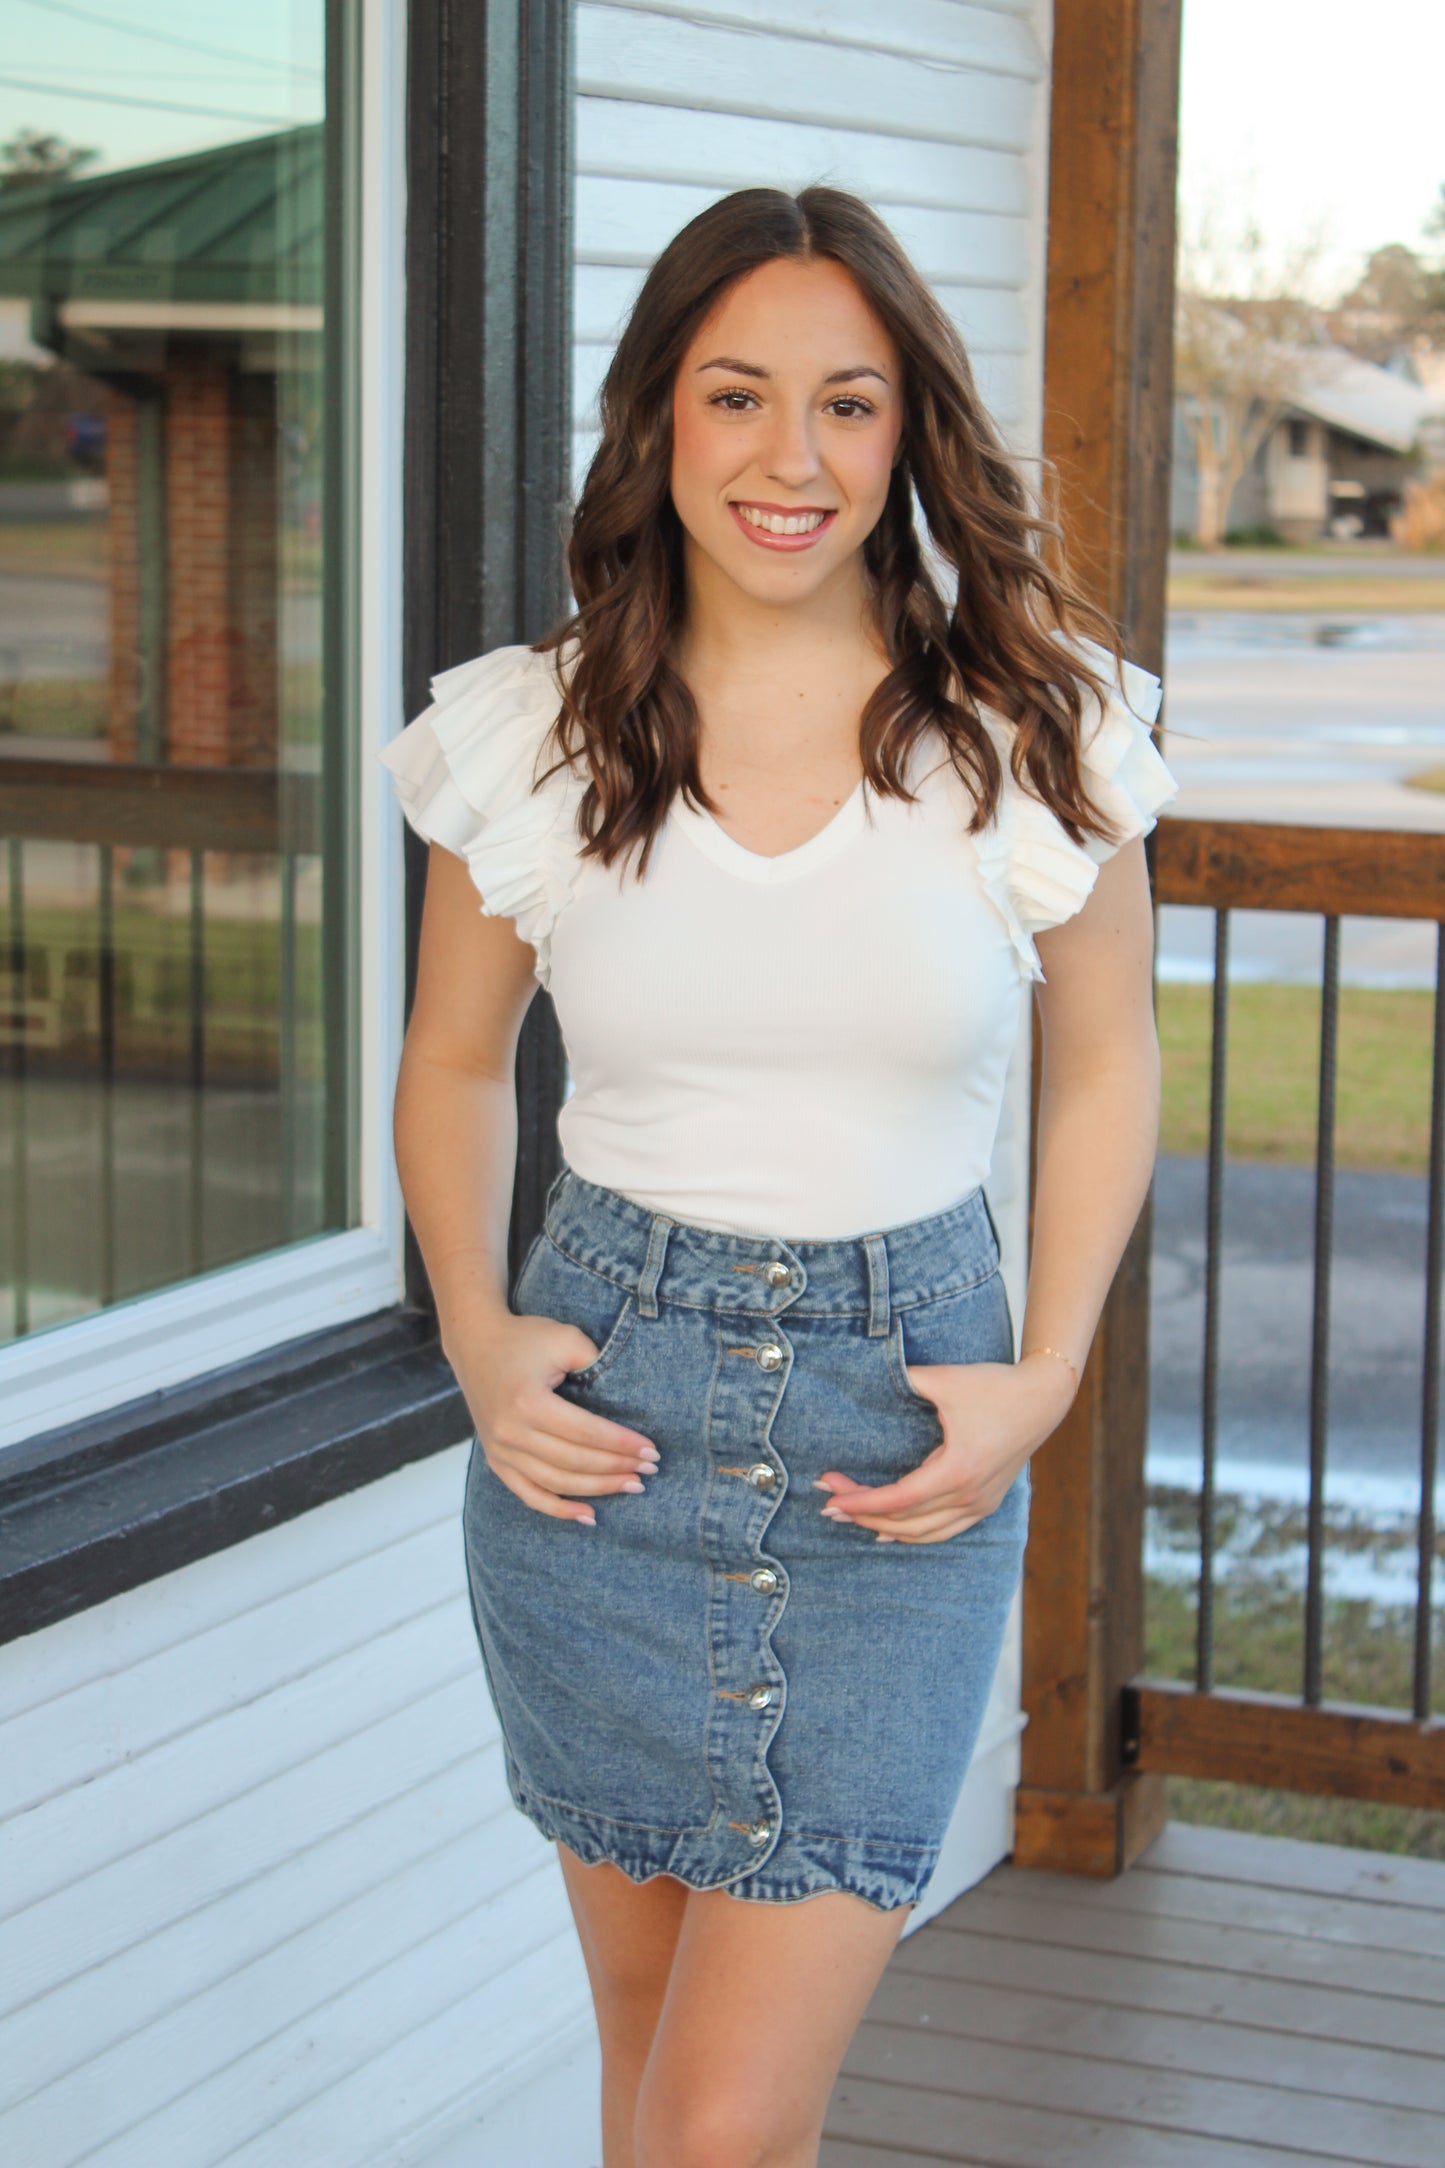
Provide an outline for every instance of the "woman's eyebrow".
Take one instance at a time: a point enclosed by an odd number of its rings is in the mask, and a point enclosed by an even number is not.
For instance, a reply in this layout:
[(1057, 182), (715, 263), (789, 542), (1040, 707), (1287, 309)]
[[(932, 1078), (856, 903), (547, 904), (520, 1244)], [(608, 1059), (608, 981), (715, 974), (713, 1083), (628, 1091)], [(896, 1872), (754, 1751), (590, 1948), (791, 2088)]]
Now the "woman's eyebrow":
[[(760, 366), (729, 357), (716, 357), (699, 365), (696, 374), (711, 369), (720, 369), (761, 380), (769, 380), (771, 373)], [(835, 384), (863, 377), (872, 377), (886, 385), (889, 381), (883, 372), (871, 366), (866, 365), (854, 368), (846, 368), (832, 372), (822, 380), (828, 384)]]

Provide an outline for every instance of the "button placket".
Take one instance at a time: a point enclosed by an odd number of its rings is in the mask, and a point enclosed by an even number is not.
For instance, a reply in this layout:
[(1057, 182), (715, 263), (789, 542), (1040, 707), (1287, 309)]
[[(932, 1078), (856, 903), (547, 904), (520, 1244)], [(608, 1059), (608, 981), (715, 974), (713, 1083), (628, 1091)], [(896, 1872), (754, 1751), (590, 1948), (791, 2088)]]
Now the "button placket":
[(782, 1315), (803, 1277), (779, 1255), (756, 1254), (738, 1291), (750, 1298), (717, 1316), (719, 1361), (709, 1405), (707, 1442), (714, 1472), (703, 1541), (715, 1574), (713, 1599), (709, 1606), (714, 1694), (707, 1748), (724, 1825), (746, 1854), (747, 1872), (763, 1864), (778, 1840), (783, 1822), (781, 1798), (767, 1765), (768, 1750), (786, 1707), (786, 1681), (769, 1641), (787, 1586), (781, 1570), (761, 1556), (767, 1527), (788, 1487), (787, 1472), (771, 1443), (771, 1427), (791, 1374), (793, 1353)]

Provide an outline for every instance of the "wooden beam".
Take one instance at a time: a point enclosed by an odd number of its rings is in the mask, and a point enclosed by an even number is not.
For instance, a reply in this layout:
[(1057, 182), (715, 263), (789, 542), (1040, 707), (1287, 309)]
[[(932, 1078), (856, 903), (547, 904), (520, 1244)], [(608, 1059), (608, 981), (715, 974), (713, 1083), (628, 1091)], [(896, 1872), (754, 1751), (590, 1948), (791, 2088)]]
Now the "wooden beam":
[[(1055, 469), (1069, 558), (1096, 601), (1120, 624), (1129, 654), (1147, 668), (1162, 669), (1172, 404), (1174, 218), (1181, 0), (1055, 0), (1045, 341), (1044, 454)], [(1120, 1872), (1157, 1826), (1162, 1807), (1158, 1781), (1123, 1768), (1119, 1755), (1118, 1694), (1142, 1663), (1143, 1454), (1147, 1415), (1150, 1204), (1146, 1203), (1109, 1297), (1074, 1407), (1034, 1461), (1033, 1519), (1024, 1586), (1024, 1702), (1028, 1715), (1016, 1819), (1016, 1861), (1085, 1872)], [(1033, 1063), (1035, 1164), (1042, 1049), (1036, 1010)]]
[(1156, 903), (1408, 918), (1445, 918), (1445, 836), (1432, 832), (1320, 827), (1263, 822), (1172, 819), (1165, 814), (1156, 833), (1154, 892)]
[(1141, 1679), (1125, 1690), (1124, 1751), (1138, 1770), (1433, 1808), (1445, 1801), (1445, 1720), (1419, 1721), (1400, 1711), (1327, 1703), (1309, 1707), (1287, 1697), (1238, 1689), (1201, 1693), (1178, 1683)]

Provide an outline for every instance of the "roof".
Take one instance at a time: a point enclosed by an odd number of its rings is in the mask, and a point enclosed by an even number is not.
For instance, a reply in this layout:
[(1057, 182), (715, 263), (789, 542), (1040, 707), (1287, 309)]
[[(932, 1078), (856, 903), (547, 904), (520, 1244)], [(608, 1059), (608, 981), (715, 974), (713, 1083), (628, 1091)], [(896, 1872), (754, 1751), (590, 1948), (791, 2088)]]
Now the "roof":
[(1336, 346), (1297, 348), (1302, 373), (1288, 394), (1288, 407), (1402, 454), (1414, 444), (1428, 415), (1441, 410), (1445, 390), (1424, 387)]
[(324, 186), (324, 123), (318, 123), (105, 174), (0, 190), (0, 295), (25, 297), (92, 322), (135, 321), (136, 309), (151, 323), (203, 312), (213, 327), (235, 315), (238, 328), (268, 309), (320, 308), (323, 296)]

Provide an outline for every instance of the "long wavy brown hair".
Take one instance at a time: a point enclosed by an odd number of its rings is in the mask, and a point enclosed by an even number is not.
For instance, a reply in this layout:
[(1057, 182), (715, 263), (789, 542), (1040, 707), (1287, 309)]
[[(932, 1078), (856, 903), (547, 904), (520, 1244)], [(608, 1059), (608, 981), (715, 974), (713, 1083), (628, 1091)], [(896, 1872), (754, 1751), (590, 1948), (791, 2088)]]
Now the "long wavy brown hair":
[[(573, 516), (567, 559), (575, 608), (535, 649), (557, 654), (564, 704), (543, 750), (590, 779), (577, 813), (582, 852), (609, 865), (640, 843), (639, 877), (674, 795), (716, 814), (699, 778), (697, 705), (673, 658), (686, 607), (681, 525), (670, 496), (674, 381), (683, 356), (710, 311), (732, 284), (772, 260), (828, 258), (848, 271), (891, 338), (903, 362), (903, 444), (883, 511), (863, 549), (877, 632), (891, 666), (861, 715), (860, 749), (866, 782), (878, 793), (913, 799), (904, 779), (911, 744), (935, 723), (976, 802), (970, 834), (992, 822), (1002, 784), (1001, 761), (978, 709), (983, 703), (1013, 723), (1012, 774), (1050, 807), (1071, 839), (1117, 836), (1084, 787), (1079, 752), (1085, 698), (1107, 689), (1071, 640), (1091, 636), (1121, 661), (1116, 628), (1080, 591), (1064, 568), (1062, 526), (1031, 505), (1019, 465), (987, 415), (961, 338), (883, 220), (855, 195), (819, 184), (793, 195), (771, 187), (737, 190), (704, 210), (675, 236), (649, 270), (601, 386), (601, 436)], [(935, 554), (956, 576), (956, 598), (946, 601), (927, 563), (914, 518), (915, 493)]]

